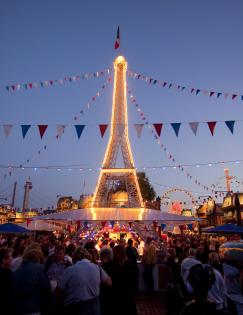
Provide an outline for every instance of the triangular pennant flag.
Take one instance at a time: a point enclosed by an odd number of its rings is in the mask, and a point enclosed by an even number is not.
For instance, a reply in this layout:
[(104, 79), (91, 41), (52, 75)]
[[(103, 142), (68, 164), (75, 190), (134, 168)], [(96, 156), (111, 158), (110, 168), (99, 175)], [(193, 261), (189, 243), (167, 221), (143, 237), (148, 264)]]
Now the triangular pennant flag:
[(233, 135), (234, 129), (234, 127), (235, 121), (225, 121), (225, 123)]
[(234, 100), (237, 96), (237, 94), (233, 94), (232, 96), (232, 100)]
[(48, 126), (49, 125), (38, 125), (40, 136), (42, 140), (42, 138), (43, 136)]
[(64, 132), (65, 128), (65, 125), (57, 125), (57, 132), (56, 137), (57, 139), (61, 137), (61, 136)]
[(114, 228), (115, 222), (116, 221), (112, 220), (110, 222), (112, 228)]
[(100, 124), (99, 127), (101, 135), (102, 139), (104, 135), (108, 126), (108, 124)]
[(196, 95), (198, 95), (199, 94), (201, 90), (199, 89), (196, 90)]
[(181, 124), (182, 123), (171, 123), (171, 125), (177, 137), (178, 137), (179, 131)]
[(212, 135), (213, 137), (214, 133), (214, 130), (217, 122), (215, 121), (211, 122), (207, 122), (209, 128)]
[(23, 138), (24, 139), (29, 129), (30, 129), (31, 125), (21, 125)]
[(119, 25), (117, 29), (116, 41), (115, 42), (114, 49), (118, 49), (120, 46), (120, 34)]
[(132, 228), (132, 226), (133, 222), (131, 221), (128, 222), (130, 228)]
[(223, 93), (219, 92), (217, 94), (217, 98), (219, 98), (222, 94)]
[(85, 127), (85, 125), (75, 125), (76, 130), (78, 138), (79, 140), (80, 138), (80, 137)]
[(197, 122), (190, 122), (189, 124), (191, 128), (191, 129), (193, 132), (195, 136), (196, 136), (198, 128), (199, 123)]
[(136, 128), (137, 137), (140, 138), (141, 136), (144, 124), (134, 124), (135, 130)]
[(153, 124), (153, 125), (159, 137), (161, 134), (161, 132), (163, 124), (161, 123), (157, 123)]
[(10, 133), (13, 126), (14, 125), (3, 125), (4, 132), (6, 139), (8, 137)]
[(167, 225), (162, 223), (161, 226), (161, 227), (162, 232), (165, 228), (166, 226)]

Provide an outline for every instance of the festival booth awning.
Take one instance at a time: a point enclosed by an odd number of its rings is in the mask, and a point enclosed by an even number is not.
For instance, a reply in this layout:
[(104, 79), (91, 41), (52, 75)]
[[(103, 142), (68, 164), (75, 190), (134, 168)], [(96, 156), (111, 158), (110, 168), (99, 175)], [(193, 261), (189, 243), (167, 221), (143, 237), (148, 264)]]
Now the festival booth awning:
[(27, 229), (31, 231), (48, 231), (52, 232), (54, 231), (58, 231), (62, 230), (62, 227), (59, 223), (58, 225), (54, 222), (49, 221), (35, 220), (33, 222), (32, 218), (29, 222), (27, 221), (23, 223), (19, 224), (19, 226), (20, 226)]
[(207, 233), (230, 234), (236, 234), (240, 233), (243, 234), (243, 228), (242, 226), (238, 226), (234, 224), (232, 224), (228, 223), (230, 224), (225, 224), (220, 226), (204, 228), (202, 230), (203, 233)]
[(173, 224), (177, 225), (193, 223), (194, 222), (200, 220), (200, 219), (192, 217), (178, 215), (166, 212), (156, 210), (141, 208), (110, 208), (106, 209), (102, 208), (87, 208), (85, 209), (69, 210), (62, 212), (45, 215), (38, 216), (33, 218), (33, 220), (47, 220), (68, 222), (83, 221), (125, 221), (129, 222), (134, 221), (155, 222), (153, 221), (161, 222), (165, 222), (169, 224)]
[(22, 234), (29, 233), (31, 232), (27, 229), (23, 227), (16, 224), (10, 223), (4, 223), (6, 224), (1, 224), (0, 227), (0, 233), (5, 233)]

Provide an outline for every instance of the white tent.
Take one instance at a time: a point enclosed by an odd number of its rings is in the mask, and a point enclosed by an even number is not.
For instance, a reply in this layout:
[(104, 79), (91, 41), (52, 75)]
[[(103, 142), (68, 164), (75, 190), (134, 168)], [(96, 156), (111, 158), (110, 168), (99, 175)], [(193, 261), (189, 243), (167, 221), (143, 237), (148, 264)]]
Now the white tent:
[(136, 221), (153, 222), (155, 221), (163, 223), (178, 225), (187, 224), (192, 223), (199, 220), (199, 219), (191, 217), (178, 215), (156, 210), (151, 209), (139, 208), (87, 208), (85, 209), (69, 210), (62, 212), (45, 215), (38, 216), (33, 218), (33, 220), (47, 220), (68, 222), (87, 221), (121, 221), (130, 222)]
[(29, 221), (27, 225), (27, 221), (23, 223), (19, 224), (21, 226), (32, 231), (58, 231), (62, 230), (62, 227), (59, 225), (55, 224), (55, 222), (38, 220), (35, 220), (35, 217), (32, 217), (30, 223)]

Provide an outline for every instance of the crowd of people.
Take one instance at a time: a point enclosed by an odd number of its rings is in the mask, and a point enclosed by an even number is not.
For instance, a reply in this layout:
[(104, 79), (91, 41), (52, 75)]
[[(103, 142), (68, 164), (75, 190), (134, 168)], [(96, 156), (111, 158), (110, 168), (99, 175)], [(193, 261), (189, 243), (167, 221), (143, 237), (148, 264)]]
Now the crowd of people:
[(152, 295), (154, 291), (154, 268), (156, 263), (162, 263), (167, 266), (166, 276), (168, 280), (166, 291), (166, 310), (168, 315), (207, 314), (241, 314), (243, 302), (241, 276), (242, 266), (228, 260), (221, 261), (218, 251), (220, 244), (225, 240), (218, 238), (211, 238), (192, 233), (188, 235), (166, 235), (162, 238), (153, 239), (149, 236), (144, 240), (135, 234), (128, 238), (114, 239), (107, 237), (86, 240), (68, 235), (55, 237), (51, 234), (41, 234), (17, 236), (0, 236), (0, 313), (8, 315), (60, 315), (64, 314), (77, 315), (100, 315), (121, 314), (136, 315), (136, 297), (139, 292), (139, 264), (142, 265), (142, 276), (148, 295)]

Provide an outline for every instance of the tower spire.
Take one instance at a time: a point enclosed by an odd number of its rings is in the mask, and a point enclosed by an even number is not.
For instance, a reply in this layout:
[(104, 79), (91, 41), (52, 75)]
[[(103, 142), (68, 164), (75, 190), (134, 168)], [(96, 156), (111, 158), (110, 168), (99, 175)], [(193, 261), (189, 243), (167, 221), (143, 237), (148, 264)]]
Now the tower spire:
[[(131, 208), (139, 208), (144, 206), (138, 182), (132, 154), (129, 141), (128, 130), (127, 100), (126, 83), (126, 78), (127, 62), (123, 56), (118, 56), (114, 62), (114, 75), (113, 98), (111, 123), (110, 138), (106, 150), (99, 178), (92, 202), (92, 207), (114, 207), (111, 201), (111, 195), (117, 187), (120, 187), (127, 192), (128, 199), (124, 206)], [(122, 168), (117, 168), (116, 166), (119, 149), (121, 149), (124, 167)]]

